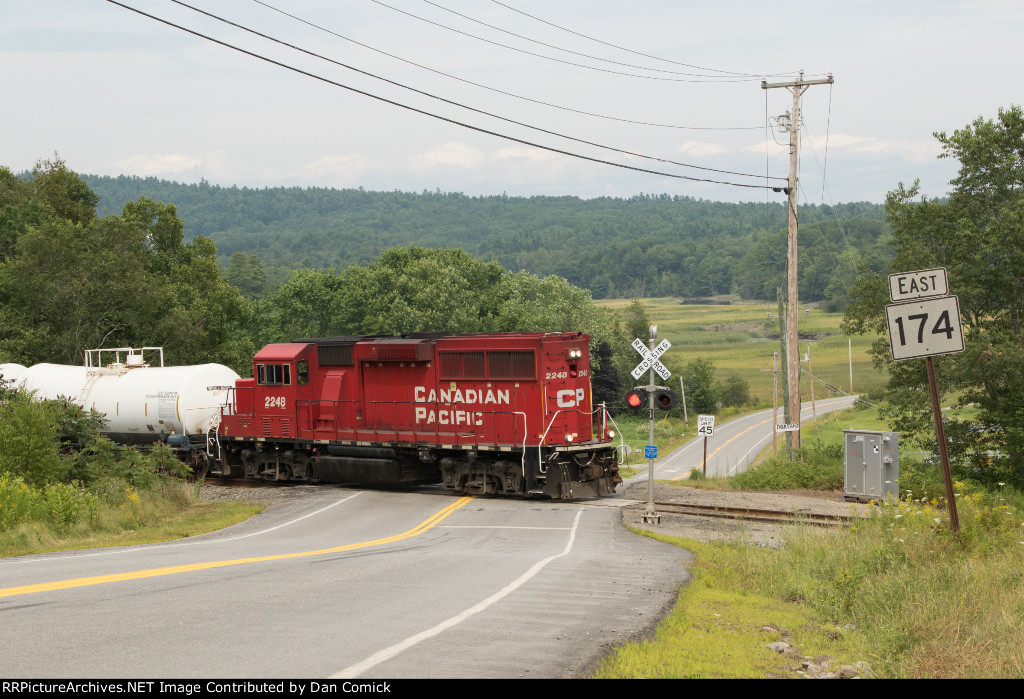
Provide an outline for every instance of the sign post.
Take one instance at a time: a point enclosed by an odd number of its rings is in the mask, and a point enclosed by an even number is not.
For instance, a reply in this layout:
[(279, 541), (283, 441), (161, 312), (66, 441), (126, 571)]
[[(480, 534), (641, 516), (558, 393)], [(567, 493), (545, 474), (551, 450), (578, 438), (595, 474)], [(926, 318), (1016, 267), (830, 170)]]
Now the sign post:
[[(650, 348), (644, 345), (643, 341), (636, 337), (632, 345), (643, 359), (631, 373), (636, 381), (647, 371), (649, 375), (647, 387), (649, 414), (649, 445), (645, 447), (645, 456), (648, 460), (648, 506), (643, 518), (644, 523), (660, 523), (660, 516), (654, 509), (653, 497), (654, 483), (654, 464), (657, 457), (657, 449), (654, 443), (654, 423), (655, 391), (662, 388), (654, 385), (654, 377), (655, 371), (665, 381), (671, 374), (658, 359), (672, 346), (666, 339), (656, 346), (657, 326), (650, 326)], [(674, 401), (674, 396), (663, 408), (667, 409)]]
[(925, 357), (938, 446), (945, 484), (946, 498), (949, 507), (951, 531), (955, 535), (960, 529), (948, 458), (947, 445), (942, 420), (933, 355), (962, 352), (965, 347), (960, 317), (958, 297), (948, 295), (948, 282), (945, 268), (937, 268), (889, 275), (890, 297), (894, 303), (885, 307), (892, 356), (894, 361)]
[(707, 443), (707, 439), (713, 435), (714, 429), (715, 415), (698, 415), (698, 425), (697, 434), (703, 437), (703, 449), (704, 453), (702, 465), (702, 472), (706, 477)]

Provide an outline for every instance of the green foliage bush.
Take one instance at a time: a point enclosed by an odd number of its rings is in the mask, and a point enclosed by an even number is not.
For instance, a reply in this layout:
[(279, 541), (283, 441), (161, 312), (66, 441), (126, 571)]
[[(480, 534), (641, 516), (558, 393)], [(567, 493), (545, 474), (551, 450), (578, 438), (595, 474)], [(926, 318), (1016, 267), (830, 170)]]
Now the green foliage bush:
[(42, 509), (42, 499), (38, 491), (30, 487), (23, 478), (3, 472), (0, 476), (0, 530), (6, 530), (23, 521), (35, 519)]
[(58, 434), (58, 421), (55, 413), (47, 404), (33, 401), (31, 395), (23, 392), (10, 392), (0, 403), (0, 472), (23, 478), (29, 485), (39, 486), (49, 482), (60, 481), (66, 474), (68, 468), (60, 456)]
[(90, 519), (96, 515), (99, 507), (99, 499), (77, 484), (55, 483), (49, 483), (44, 486), (43, 493), (46, 510), (46, 515), (49, 522), (59, 528), (66, 528), (74, 525), (83, 520)]
[(751, 401), (750, 388), (749, 383), (737, 374), (732, 374), (723, 382), (719, 383), (717, 389), (722, 403), (724, 407), (748, 405)]
[(818, 440), (814, 440), (791, 459), (781, 456), (777, 458), (770, 458), (733, 478), (733, 483), (737, 488), (755, 490), (841, 490), (844, 484), (843, 463), (843, 448), (841, 444), (825, 444)]
[(40, 521), (53, 525), (57, 530), (69, 528), (81, 522), (90, 520), (97, 514), (100, 500), (77, 483), (48, 483), (38, 488), (30, 486), (23, 478), (4, 473), (0, 478), (0, 530), (7, 530), (23, 522)]

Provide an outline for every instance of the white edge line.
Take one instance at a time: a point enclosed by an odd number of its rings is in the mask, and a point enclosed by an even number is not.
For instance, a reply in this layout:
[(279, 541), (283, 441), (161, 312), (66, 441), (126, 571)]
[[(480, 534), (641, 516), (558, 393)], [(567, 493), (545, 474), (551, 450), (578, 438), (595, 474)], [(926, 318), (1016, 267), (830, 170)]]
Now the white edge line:
[(515, 591), (535, 576), (551, 562), (568, 554), (572, 548), (583, 509), (577, 512), (566, 546), (562, 552), (543, 559), (535, 564), (518, 578), (491, 596), (460, 613), (443, 621), (431, 628), (423, 631), (378, 652), (364, 660), (348, 667), (330, 676), (330, 679), (347, 679), (354, 678), (382, 663), (393, 658), (406, 650), (455, 626), (489, 607)]
[(80, 558), (129, 553), (160, 548), (166, 548), (214, 543), (225, 543), (268, 533), (293, 524), (321, 513), (354, 498), (363, 492), (358, 492), (317, 510), (267, 529), (242, 535), (226, 538), (212, 538), (204, 540), (197, 540), (198, 536), (180, 540), (164, 543), (143, 544), (96, 552), (28, 559), (16, 557), (3, 560), (0, 564), (31, 563), (63, 561)]

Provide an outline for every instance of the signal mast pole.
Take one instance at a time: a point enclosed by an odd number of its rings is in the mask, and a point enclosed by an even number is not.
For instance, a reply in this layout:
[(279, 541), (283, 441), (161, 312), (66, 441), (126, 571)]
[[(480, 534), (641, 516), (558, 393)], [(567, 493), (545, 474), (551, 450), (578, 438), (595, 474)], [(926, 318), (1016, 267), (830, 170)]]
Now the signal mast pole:
[[(789, 408), (793, 422), (800, 425), (800, 375), (797, 326), (798, 310), (797, 266), (797, 234), (798, 230), (797, 215), (797, 197), (798, 132), (800, 113), (799, 99), (809, 86), (823, 84), (830, 84), (834, 82), (831, 74), (825, 79), (803, 81), (803, 71), (800, 71), (799, 80), (783, 83), (768, 83), (762, 80), (761, 89), (783, 88), (790, 89), (793, 96), (793, 104), (789, 123), (790, 145), (790, 170), (786, 192), (788, 196), (788, 231), (787, 332), (787, 369), (786, 378), (789, 389)], [(792, 436), (791, 446), (796, 449), (800, 448), (800, 430), (788, 433)]]

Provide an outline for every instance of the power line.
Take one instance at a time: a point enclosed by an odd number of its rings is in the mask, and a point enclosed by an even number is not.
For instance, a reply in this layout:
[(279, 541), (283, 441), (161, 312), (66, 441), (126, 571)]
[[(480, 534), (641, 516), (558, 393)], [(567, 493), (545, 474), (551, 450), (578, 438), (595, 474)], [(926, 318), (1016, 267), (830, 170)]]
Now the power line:
[(374, 3), (404, 15), (460, 35), (513, 51), (543, 59), (585, 69), (636, 78), (652, 80), (675, 82), (702, 83), (716, 83), (747, 82), (763, 79), (760, 77), (736, 77), (724, 78), (720, 77), (694, 78), (677, 78), (643, 75), (629, 73), (577, 63), (529, 51), (491, 40), (459, 30), (392, 6), (379, 0), (369, 0)]
[(691, 126), (655, 123), (610, 116), (564, 106), (528, 97), (462, 78), (404, 58), (350, 38), (259, 0), (252, 0), (266, 8), (326, 33), (388, 57), (441, 76), (506, 96), (544, 106), (586, 116), (636, 125), (670, 129), (712, 131), (760, 130), (762, 126), (740, 127), (723, 127)]
[(707, 167), (646, 155), (609, 146), (552, 131), (479, 109), (426, 92), (343, 63), (330, 58), (283, 41), (188, 4), (180, 0), (170, 0), (174, 3), (221, 22), (276, 43), (358, 73), (445, 103), (519, 126), (564, 139), (638, 158), (700, 170), (746, 177), (761, 177), (756, 175)]
[(529, 141), (468, 124), (391, 100), (344, 84), (275, 60), (190, 29), (114, 0), (106, 1), (161, 23), (238, 52), (291, 71), (409, 111), (488, 135), (524, 145), (579, 159), (637, 172), (696, 182), (701, 182), (762, 190), (765, 185), (756, 185), (694, 177), (646, 169), (596, 158), (563, 150)]
[[(656, 72), (695, 77), (716, 77), (705, 75), (654, 68), (619, 62), (575, 51), (533, 39), (471, 17), (441, 5), (431, 0), (422, 0), (427, 4), (460, 17), (489, 28), (529, 42), (585, 58), (625, 67)], [(746, 74), (745, 77), (752, 79), (761, 77)]]
[(793, 74), (794, 70), (767, 74), (758, 74), (738, 72), (704, 67), (662, 58), (630, 49), (580, 33), (530, 14), (515, 8), (498, 0), (491, 0), (496, 4), (516, 13), (560, 30), (599, 44), (648, 58), (703, 71), (720, 73), (753, 78), (758, 76), (765, 77), (774, 77)]

